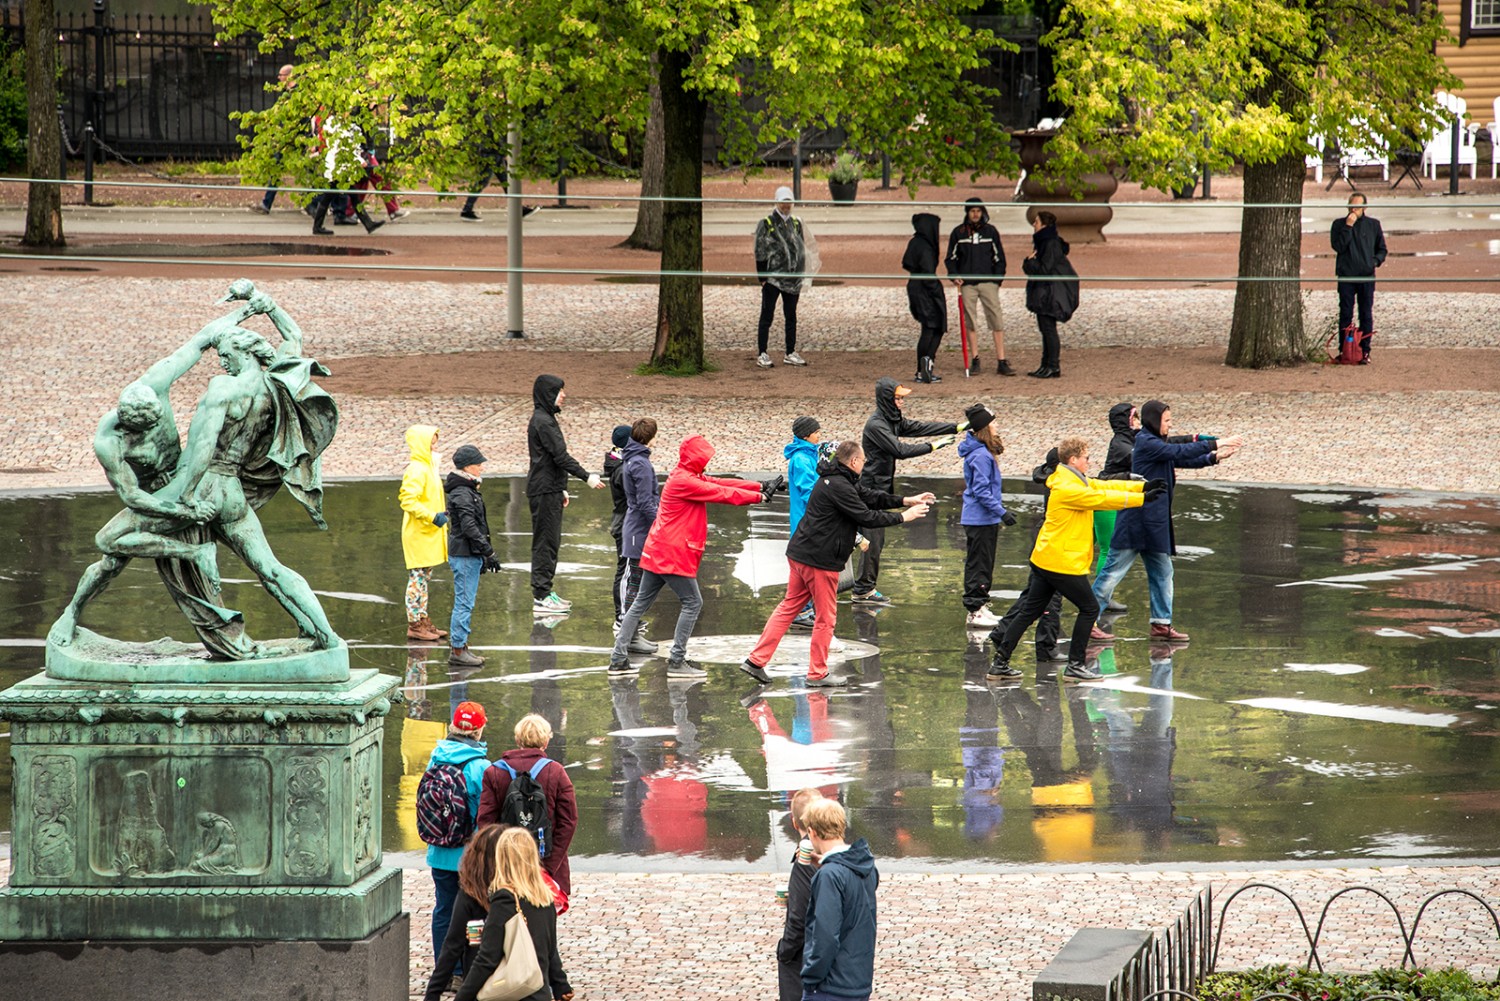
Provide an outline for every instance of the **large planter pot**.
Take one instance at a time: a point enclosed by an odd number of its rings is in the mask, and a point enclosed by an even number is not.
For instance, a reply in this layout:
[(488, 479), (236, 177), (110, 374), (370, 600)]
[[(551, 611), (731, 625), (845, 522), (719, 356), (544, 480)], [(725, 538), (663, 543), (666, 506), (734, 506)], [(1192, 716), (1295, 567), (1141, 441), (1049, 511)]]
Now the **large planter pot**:
[[(1037, 179), (1038, 170), (1051, 158), (1046, 144), (1056, 135), (1054, 130), (1013, 131), (1012, 136), (1020, 143), (1020, 164), (1027, 172), (1021, 186), (1021, 200), (1027, 202), (1059, 203), (1047, 208), (1057, 216), (1059, 234), (1070, 243), (1106, 242), (1103, 227), (1112, 219), (1113, 212), (1108, 203), (1118, 186), (1118, 180), (1108, 172), (1088, 172), (1075, 184), (1047, 185)], [(1039, 209), (1029, 208), (1026, 215), (1028, 222), (1032, 221)]]
[(856, 199), (859, 181), (839, 182), (829, 179), (829, 185), (830, 195), (832, 200), (837, 203), (853, 203)]

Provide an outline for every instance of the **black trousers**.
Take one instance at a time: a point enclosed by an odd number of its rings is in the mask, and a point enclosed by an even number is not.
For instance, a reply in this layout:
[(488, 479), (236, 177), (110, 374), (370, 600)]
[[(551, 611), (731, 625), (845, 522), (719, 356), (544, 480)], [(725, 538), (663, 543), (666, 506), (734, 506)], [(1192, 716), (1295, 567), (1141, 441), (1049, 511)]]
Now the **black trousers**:
[(618, 622), (623, 618), (624, 614), (634, 602), (639, 592), (644, 571), (640, 565), (639, 558), (634, 559), (626, 559), (626, 571), (622, 583), (618, 589), (621, 595), (619, 606), (620, 610), (616, 620)]
[(1041, 368), (1060, 368), (1060, 340), (1058, 332), (1058, 323), (1056, 318), (1038, 313), (1036, 319), (1043, 346), (1043, 352), (1041, 364)]
[(531, 583), (534, 599), (539, 600), (546, 598), (553, 590), (553, 582), (559, 553), (563, 512), (563, 494), (559, 492), (528, 496), (533, 532), (531, 559)]
[(977, 610), (990, 601), (989, 593), (992, 583), (999, 524), (965, 526), (966, 548), (964, 571), (963, 605), (970, 612)]
[(858, 575), (852, 591), (857, 595), (865, 594), (877, 587), (881, 552), (885, 536), (885, 528), (865, 528), (860, 531), (869, 541), (869, 547), (862, 553)]
[(761, 285), (761, 309), (758, 328), (758, 353), (767, 353), (770, 327), (773, 319), (777, 298), (781, 297), (785, 332), (785, 350), (788, 355), (796, 350), (797, 317), (796, 313), (799, 294), (786, 292), (768, 281)]
[(1343, 331), (1349, 327), (1353, 320), (1356, 303), (1358, 307), (1359, 327), (1362, 334), (1361, 343), (1362, 354), (1369, 356), (1373, 329), (1373, 312), (1374, 282), (1348, 282), (1340, 281), (1337, 285), (1339, 300), (1339, 330)]
[[(1060, 630), (1061, 595), (1054, 592), (1037, 622), (1034, 639), (1037, 659), (1050, 658), (1058, 641)], [(1005, 613), (989, 635), (990, 642), (998, 649), (1011, 621), (1024, 603), (1031, 588), (1034, 577), (1029, 575), (1026, 587), (1019, 598)]]
[(939, 327), (928, 325), (922, 325), (917, 346), (918, 370), (920, 371), (922, 358), (935, 358), (944, 334)]
[(1059, 594), (1078, 608), (1079, 613), (1073, 627), (1069, 655), (1070, 662), (1080, 663), (1084, 661), (1091, 629), (1098, 615), (1098, 604), (1092, 593), (1087, 574), (1069, 575), (1056, 573), (1039, 567), (1033, 563), (1027, 588), (1013, 609), (1014, 614), (996, 647), (997, 658), (1008, 659), (1026, 628), (1040, 617), (1055, 594)]

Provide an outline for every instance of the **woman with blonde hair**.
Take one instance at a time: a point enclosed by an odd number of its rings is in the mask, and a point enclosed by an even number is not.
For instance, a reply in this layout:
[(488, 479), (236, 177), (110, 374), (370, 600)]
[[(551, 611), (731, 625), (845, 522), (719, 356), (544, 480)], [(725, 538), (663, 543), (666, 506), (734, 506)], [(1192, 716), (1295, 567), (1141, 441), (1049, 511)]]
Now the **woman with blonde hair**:
[(520, 828), (507, 828), (500, 832), (494, 844), (494, 870), (489, 886), (488, 911), (478, 949), (457, 993), (456, 1001), (475, 1001), (481, 988), (505, 959), (505, 926), (519, 911), (532, 942), (544, 979), (543, 986), (522, 1001), (570, 1001), (574, 994), (561, 963), (557, 948), (554, 894), (543, 877), (535, 841), (529, 832)]

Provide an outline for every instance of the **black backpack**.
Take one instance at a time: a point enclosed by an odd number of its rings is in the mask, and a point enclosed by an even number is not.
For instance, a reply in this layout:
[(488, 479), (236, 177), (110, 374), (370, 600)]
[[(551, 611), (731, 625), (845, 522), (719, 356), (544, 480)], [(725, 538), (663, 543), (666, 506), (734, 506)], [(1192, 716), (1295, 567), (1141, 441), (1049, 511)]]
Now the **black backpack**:
[(537, 779), (543, 768), (553, 761), (543, 756), (527, 771), (519, 773), (503, 760), (495, 763), (510, 775), (511, 781), (502, 805), (499, 819), (501, 823), (524, 828), (530, 832), (537, 841), (540, 857), (546, 858), (549, 850), (549, 835), (550, 817), (546, 796)]
[(475, 828), (475, 820), (468, 809), (468, 789), (463, 767), (447, 762), (440, 762), (429, 767), (419, 782), (416, 797), (416, 815), (419, 837), (427, 844), (442, 847), (462, 847)]

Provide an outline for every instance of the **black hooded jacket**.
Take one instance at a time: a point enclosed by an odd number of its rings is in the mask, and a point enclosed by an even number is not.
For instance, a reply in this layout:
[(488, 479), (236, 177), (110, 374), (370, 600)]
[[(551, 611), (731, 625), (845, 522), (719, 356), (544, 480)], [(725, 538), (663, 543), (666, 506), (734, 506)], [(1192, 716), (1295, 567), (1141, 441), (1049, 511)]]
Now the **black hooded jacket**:
[(907, 283), (907, 293), (911, 315), (924, 327), (936, 328), (939, 332), (947, 332), (946, 298), (941, 281), (934, 277), (919, 278), (915, 276), (936, 276), (939, 259), (939, 217), (930, 213), (917, 213), (912, 216), (913, 234), (901, 261), (903, 269), (914, 276)]
[(535, 381), (533, 391), (534, 410), (528, 428), (528, 447), (530, 463), (526, 487), (527, 495), (533, 496), (563, 492), (568, 475), (587, 481), (589, 475), (582, 465), (567, 452), (565, 441), (555, 415), (561, 410), (556, 402), (558, 394), (564, 387), (564, 380), (557, 376), (542, 374)]
[(862, 445), (865, 456), (865, 465), (858, 482), (871, 489), (889, 493), (894, 489), (895, 461), (929, 454), (933, 449), (930, 443), (905, 444), (899, 440), (903, 437), (936, 436), (957, 433), (956, 423), (917, 421), (907, 419), (895, 404), (896, 379), (883, 377), (877, 381), (875, 390), (876, 410), (867, 421), (863, 431)]
[(484, 501), (479, 491), (479, 483), (461, 472), (453, 471), (448, 474), (444, 482), (445, 504), (448, 515), (448, 548), (450, 556), (489, 558), (494, 557)]
[(817, 569), (836, 571), (844, 566), (852, 551), (857, 528), (881, 528), (901, 524), (901, 514), (883, 509), (903, 507), (903, 498), (867, 486), (859, 480), (851, 469), (829, 458), (817, 466), (818, 478), (811, 491), (805, 512), (786, 549), (787, 558)]
[[(951, 232), (945, 261), (948, 274), (955, 278), (962, 278), (966, 284), (990, 283), (999, 284), (1006, 273), (1006, 259), (998, 231), (989, 221), (989, 214), (982, 200), (976, 196), (966, 200), (965, 220)], [(968, 208), (977, 206), (982, 212), (978, 226), (971, 226), (967, 219)]]
[(1072, 281), (1027, 281), (1025, 297), (1026, 309), (1035, 314), (1054, 317), (1060, 322), (1065, 322), (1071, 318), (1079, 303), (1079, 285), (1076, 272), (1068, 259), (1069, 245), (1058, 233), (1055, 226), (1047, 226), (1033, 233), (1034, 255), (1021, 262), (1027, 275), (1044, 276), (1072, 276)]
[[(1135, 406), (1129, 402), (1122, 402), (1111, 407), (1108, 414), (1108, 420), (1113, 433), (1108, 449), (1105, 462), (1096, 479), (1133, 479), (1132, 460), (1137, 430), (1130, 427), (1130, 414)], [(1168, 436), (1165, 440), (1169, 443), (1188, 443), (1196, 440), (1194, 435)]]
[(621, 538), (627, 503), (623, 482), (623, 456), (618, 452), (610, 449), (605, 456), (602, 475), (609, 487), (613, 505), (609, 531), (611, 536), (617, 540)]

